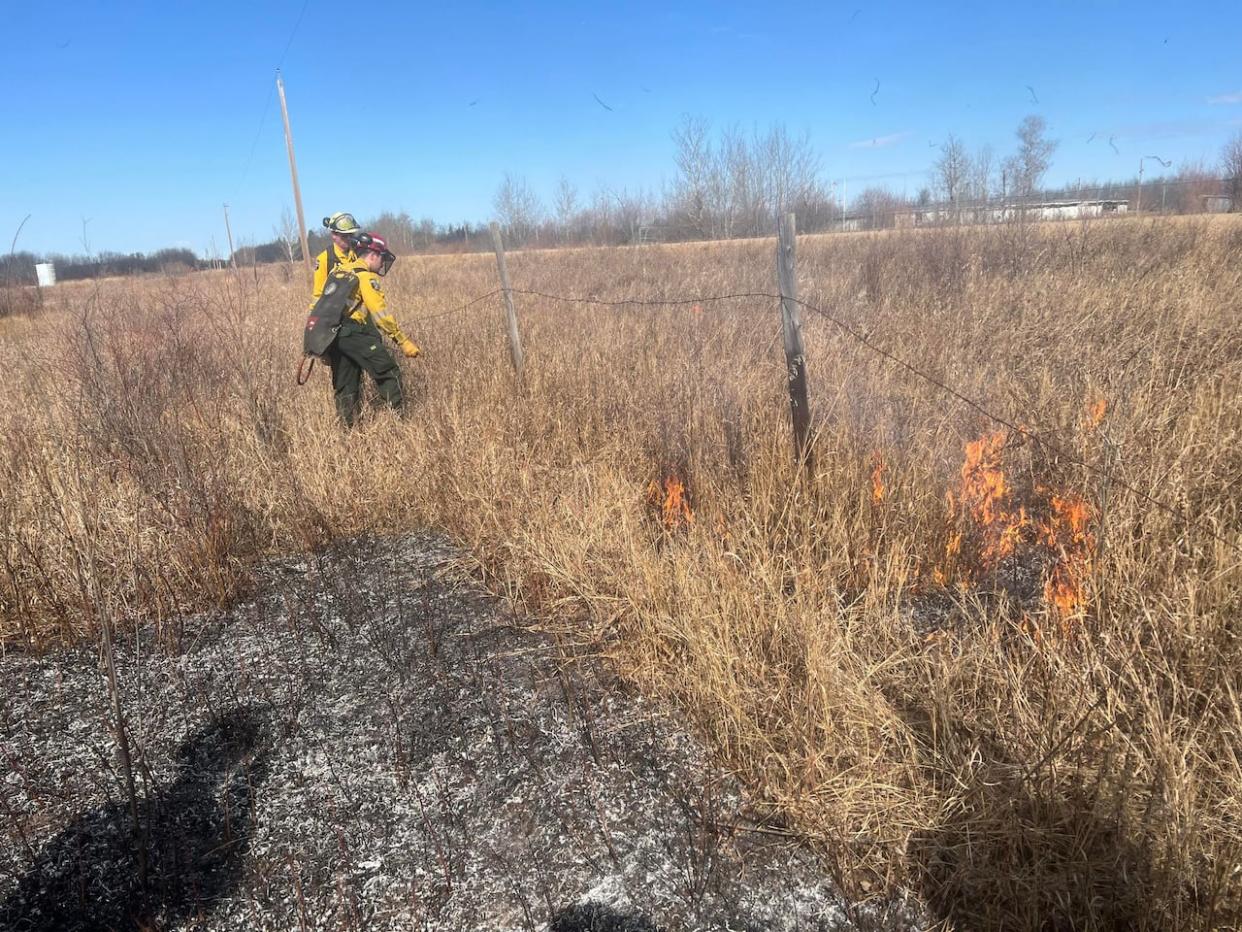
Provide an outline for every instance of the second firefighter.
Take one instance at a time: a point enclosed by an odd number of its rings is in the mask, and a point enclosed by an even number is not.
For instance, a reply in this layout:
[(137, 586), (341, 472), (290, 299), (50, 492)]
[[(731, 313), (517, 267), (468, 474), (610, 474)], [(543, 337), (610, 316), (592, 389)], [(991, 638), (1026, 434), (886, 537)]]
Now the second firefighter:
[(398, 411), (403, 404), (400, 370), (391, 353), (383, 344), (382, 333), (395, 342), (407, 358), (419, 355), (419, 349), (403, 332), (388, 307), (380, 280), (388, 271), (395, 259), (383, 237), (364, 233), (357, 238), (357, 259), (342, 264), (340, 270), (355, 273), (359, 282), (352, 306), (343, 314), (336, 340), (324, 356), (331, 370), (334, 396), (337, 413), (346, 426), (352, 426), (358, 414), (361, 394), (362, 373), (367, 372), (374, 380), (380, 401)]

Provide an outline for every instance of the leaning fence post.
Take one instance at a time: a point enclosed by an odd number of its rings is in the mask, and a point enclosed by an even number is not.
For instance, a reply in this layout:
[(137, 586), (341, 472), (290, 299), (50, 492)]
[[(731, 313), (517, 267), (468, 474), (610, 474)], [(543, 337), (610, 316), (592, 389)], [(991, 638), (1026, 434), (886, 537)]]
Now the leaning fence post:
[(492, 241), (496, 256), (507, 318), (511, 360), (519, 381), (523, 379), (523, 355), (517, 321), (508, 274), (503, 244), (498, 224), (492, 221), (489, 226)]
[(781, 298), (781, 314), (796, 459), (805, 466), (808, 473), (814, 472), (813, 455), (809, 445), (810, 415), (808, 402), (805, 352), (802, 337), (799, 305), (797, 299), (795, 215), (791, 212), (784, 215), (779, 228), (777, 261), (778, 281)]

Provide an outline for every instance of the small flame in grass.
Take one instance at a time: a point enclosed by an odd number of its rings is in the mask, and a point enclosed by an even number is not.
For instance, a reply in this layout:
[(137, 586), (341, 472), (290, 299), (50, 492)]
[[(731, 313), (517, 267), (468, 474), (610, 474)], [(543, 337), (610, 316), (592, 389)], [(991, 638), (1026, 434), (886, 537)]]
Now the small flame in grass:
[(1103, 421), (1108, 409), (1108, 400), (1101, 398), (1093, 402), (1088, 403), (1084, 417), (1084, 423), (1087, 429), (1093, 429), (1098, 428)]
[(687, 487), (680, 477), (671, 474), (659, 483), (652, 481), (648, 487), (648, 503), (657, 512), (664, 529), (671, 531), (689, 528), (694, 524), (695, 518), (689, 503)]
[[(993, 564), (1013, 554), (1025, 530), (1030, 524), (1025, 508), (1020, 506), (1015, 510), (1011, 503), (1012, 496), (1002, 466), (1002, 457), (1007, 439), (1004, 431), (997, 432), (967, 444), (965, 460), (961, 468), (961, 485), (956, 504), (963, 517), (980, 531), (981, 541), (980, 557), (985, 564)], [(955, 504), (950, 494), (950, 508)], [(959, 538), (956, 549), (961, 549)]]
[[(943, 586), (955, 577), (962, 586), (1000, 568), (1005, 560), (1027, 557), (1043, 568), (1043, 599), (1065, 635), (1071, 634), (1085, 613), (1088, 586), (1094, 565), (1096, 542), (1090, 530), (1093, 510), (1087, 501), (1072, 492), (1036, 486), (1028, 507), (1018, 503), (1002, 466), (1007, 438), (1005, 432), (997, 432), (966, 444), (959, 489), (946, 495), (951, 522), (942, 565), (933, 569), (933, 582)], [(1089, 409), (1103, 417), (1104, 402)]]
[(696, 322), (702, 319), (703, 313), (703, 307), (699, 304), (694, 304), (691, 308), (691, 313)]
[(884, 477), (887, 467), (882, 454), (877, 451), (872, 454), (872, 468), (871, 472), (872, 492), (872, 504), (879, 505), (885, 500), (885, 488)]
[(1086, 501), (1077, 496), (1052, 494), (1048, 521), (1040, 528), (1044, 543), (1052, 553), (1054, 559), (1046, 573), (1044, 592), (1045, 601), (1060, 618), (1063, 633), (1067, 633), (1082, 615), (1087, 601), (1086, 584), (1092, 572), (1096, 541), (1090, 531), (1091, 509)]

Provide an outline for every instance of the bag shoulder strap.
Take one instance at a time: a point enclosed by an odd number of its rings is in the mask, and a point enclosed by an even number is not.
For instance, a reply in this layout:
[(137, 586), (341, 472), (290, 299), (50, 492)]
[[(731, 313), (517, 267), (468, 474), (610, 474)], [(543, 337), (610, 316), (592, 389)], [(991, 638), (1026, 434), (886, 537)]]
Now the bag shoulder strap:
[(341, 296), (343, 303), (341, 314), (342, 319), (351, 313), (358, 298), (359, 280), (357, 273), (345, 268), (339, 268), (329, 277), (340, 283), (343, 290)]

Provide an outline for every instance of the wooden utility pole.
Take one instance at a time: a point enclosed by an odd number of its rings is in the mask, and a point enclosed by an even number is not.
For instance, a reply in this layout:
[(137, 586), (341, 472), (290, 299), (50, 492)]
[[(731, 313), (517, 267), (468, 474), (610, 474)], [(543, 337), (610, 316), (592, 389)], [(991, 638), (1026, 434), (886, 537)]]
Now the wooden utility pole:
[(495, 221), (489, 224), (491, 237), (497, 260), (507, 318), (511, 361), (520, 382), (524, 376), (524, 361), (516, 314), (513, 302), (502, 239), (499, 227)]
[(230, 262), (235, 271), (237, 267), (228, 213), (228, 207), (227, 203), (223, 205), (224, 219), (229, 248)]
[(282, 113), (285, 138), (290, 166), (292, 185), (299, 228), (301, 248), (309, 286), (313, 281), (313, 273), (307, 235), (293, 143), (283, 82), (280, 71), (276, 70), (276, 82)]
[(808, 474), (814, 472), (813, 453), (809, 444), (810, 424), (805, 353), (801, 331), (800, 308), (797, 302), (796, 252), (795, 215), (791, 212), (784, 215), (779, 229), (777, 263), (778, 282), (781, 299), (781, 314), (793, 430), (795, 455), (798, 462), (804, 464)]
[[(1141, 213), (1142, 183), (1144, 164), (1146, 160), (1154, 160), (1161, 164), (1162, 167), (1167, 169), (1172, 163), (1168, 160), (1156, 155), (1148, 155), (1141, 157), (1140, 162), (1138, 180), (1138, 192), (1136, 200), (1136, 214)], [(1162, 211), (1164, 206), (1162, 194)]]

